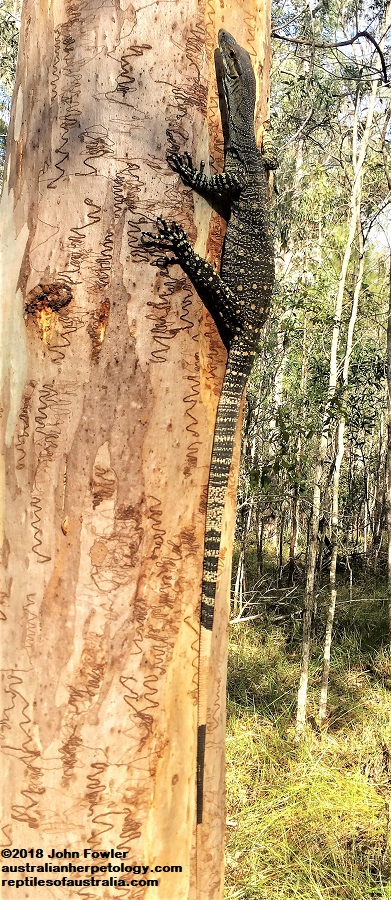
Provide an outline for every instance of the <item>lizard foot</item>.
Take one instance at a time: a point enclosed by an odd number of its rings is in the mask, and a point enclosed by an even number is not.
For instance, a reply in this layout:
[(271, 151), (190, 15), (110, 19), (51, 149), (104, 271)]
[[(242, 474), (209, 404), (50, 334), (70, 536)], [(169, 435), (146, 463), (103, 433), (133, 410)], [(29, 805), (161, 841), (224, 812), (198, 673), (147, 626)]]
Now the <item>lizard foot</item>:
[[(162, 234), (162, 228), (159, 228), (159, 233), (155, 234), (150, 232), (143, 232), (141, 235), (141, 241), (146, 250), (165, 250), (172, 249), (172, 242)], [(156, 257), (152, 263), (155, 266), (160, 269), (166, 269), (170, 266), (178, 263), (179, 261), (176, 256), (170, 256), (166, 255)]]
[(151, 247), (159, 247), (163, 249), (173, 248), (175, 250), (180, 244), (187, 243), (188, 239), (186, 233), (183, 228), (174, 221), (170, 225), (163, 219), (159, 217), (157, 220), (158, 235), (148, 232), (143, 232), (142, 239), (144, 245), (147, 249)]
[(198, 170), (193, 164), (192, 156), (186, 151), (182, 154), (174, 153), (167, 155), (167, 162), (173, 170), (178, 173), (185, 184), (194, 188), (195, 187), (199, 189), (206, 188), (208, 181), (204, 173), (205, 166), (205, 162), (200, 162), (200, 166)]

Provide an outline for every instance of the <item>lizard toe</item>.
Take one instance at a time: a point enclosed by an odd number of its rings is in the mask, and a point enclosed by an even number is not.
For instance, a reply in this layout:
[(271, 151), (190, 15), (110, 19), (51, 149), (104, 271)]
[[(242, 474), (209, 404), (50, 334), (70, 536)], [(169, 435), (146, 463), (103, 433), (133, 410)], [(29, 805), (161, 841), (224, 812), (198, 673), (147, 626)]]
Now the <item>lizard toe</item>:
[(167, 154), (166, 159), (168, 163), (172, 169), (176, 170), (178, 163), (179, 159), (179, 155), (176, 153), (169, 153), (171, 154)]
[(154, 242), (156, 242), (157, 238), (158, 237), (154, 234), (149, 232), (142, 232), (141, 235), (141, 239), (142, 243), (146, 246)]
[(157, 226), (159, 233), (160, 237), (166, 238), (169, 236), (169, 232), (170, 230), (166, 220), (160, 217), (158, 217), (156, 221), (157, 221)]

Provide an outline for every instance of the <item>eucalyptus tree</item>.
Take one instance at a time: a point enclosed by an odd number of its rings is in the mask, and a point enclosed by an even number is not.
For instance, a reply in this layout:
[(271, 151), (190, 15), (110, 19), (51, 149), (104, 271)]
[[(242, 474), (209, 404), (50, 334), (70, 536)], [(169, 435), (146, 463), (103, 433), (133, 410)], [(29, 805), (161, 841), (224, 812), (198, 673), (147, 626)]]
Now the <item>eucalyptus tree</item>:
[[(143, 5), (96, 0), (24, 0), (17, 70), (8, 138), (0, 218), (1, 242), (2, 385), (4, 399), (2, 461), (8, 500), (3, 498), (4, 606), (3, 679), (6, 739), (3, 749), (5, 827), (8, 841), (21, 848), (44, 841), (55, 823), (58, 845), (99, 847), (108, 828), (110, 844), (138, 858), (166, 862), (169, 853), (180, 869), (162, 889), (166, 895), (201, 900), (223, 896), (225, 690), (228, 605), (239, 440), (226, 504), (213, 637), (213, 672), (208, 684), (208, 730), (202, 827), (196, 825), (196, 746), (198, 638), (207, 482), (217, 404), (227, 353), (213, 322), (180, 269), (168, 270), (161, 253), (147, 254), (140, 237), (162, 215), (178, 219), (212, 261), (219, 258), (224, 227), (206, 202), (184, 187), (165, 161), (168, 152), (186, 150), (222, 169), (223, 143), (213, 56), (223, 8), (218, 3), (206, 27), (203, 3)], [(224, 24), (250, 50), (258, 66), (257, 129), (266, 117), (270, 61), (270, 4), (264, 4), (262, 15), (252, 0), (245, 19), (239, 0), (225, 6)], [(113, 896), (107, 884), (101, 898)]]

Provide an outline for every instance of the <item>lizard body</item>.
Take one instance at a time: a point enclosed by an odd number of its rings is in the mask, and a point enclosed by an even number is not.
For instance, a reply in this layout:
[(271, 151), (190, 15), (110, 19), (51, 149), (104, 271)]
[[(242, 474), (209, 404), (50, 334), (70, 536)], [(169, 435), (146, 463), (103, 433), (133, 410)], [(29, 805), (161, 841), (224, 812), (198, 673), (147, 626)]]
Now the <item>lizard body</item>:
[(189, 154), (171, 154), (168, 158), (169, 165), (180, 174), (183, 182), (208, 199), (228, 203), (230, 210), (219, 275), (212, 266), (195, 252), (181, 226), (158, 219), (158, 235), (147, 234), (144, 239), (145, 245), (172, 249), (175, 256), (164, 260), (168, 264), (179, 263), (188, 276), (214, 320), (228, 352), (227, 364), (216, 419), (208, 489), (201, 601), (198, 694), (197, 776), (197, 825), (202, 823), (203, 811), (204, 767), (208, 685), (221, 527), (238, 418), (242, 397), (254, 360), (260, 331), (268, 313), (274, 278), (274, 257), (269, 225), (267, 180), (264, 161), (256, 143), (254, 131), (254, 114), (256, 95), (256, 83), (249, 55), (228, 32), (220, 30), (218, 39), (222, 63), (222, 83), (226, 108), (228, 130), (224, 173), (206, 177), (203, 165), (196, 170)]

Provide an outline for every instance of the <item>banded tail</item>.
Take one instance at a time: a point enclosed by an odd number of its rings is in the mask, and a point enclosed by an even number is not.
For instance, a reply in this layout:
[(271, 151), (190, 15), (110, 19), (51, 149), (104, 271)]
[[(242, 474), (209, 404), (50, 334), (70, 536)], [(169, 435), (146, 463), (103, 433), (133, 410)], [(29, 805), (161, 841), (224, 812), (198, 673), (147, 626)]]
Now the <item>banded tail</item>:
[(240, 350), (233, 345), (229, 356), (217, 413), (208, 488), (201, 604), (198, 688), (197, 768), (197, 825), (202, 824), (203, 813), (204, 769), (206, 730), (207, 706), (212, 634), (214, 615), (219, 553), (221, 540), (221, 528), (240, 407), (244, 391), (252, 365), (254, 354), (246, 354), (244, 372), (244, 358)]

